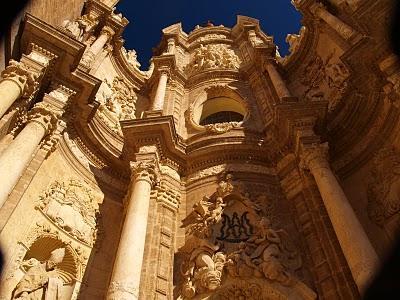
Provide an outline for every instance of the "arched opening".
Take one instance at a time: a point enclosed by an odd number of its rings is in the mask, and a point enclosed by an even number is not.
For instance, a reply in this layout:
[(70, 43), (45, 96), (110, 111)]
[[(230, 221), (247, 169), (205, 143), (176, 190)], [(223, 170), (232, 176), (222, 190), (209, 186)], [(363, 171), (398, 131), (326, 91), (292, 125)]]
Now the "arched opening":
[(242, 122), (244, 119), (247, 112), (243, 104), (236, 100), (229, 97), (222, 96), (209, 99), (202, 104), (200, 108), (195, 115), (195, 119), (197, 119), (199, 125), (205, 126), (204, 125), (220, 123), (231, 122)]

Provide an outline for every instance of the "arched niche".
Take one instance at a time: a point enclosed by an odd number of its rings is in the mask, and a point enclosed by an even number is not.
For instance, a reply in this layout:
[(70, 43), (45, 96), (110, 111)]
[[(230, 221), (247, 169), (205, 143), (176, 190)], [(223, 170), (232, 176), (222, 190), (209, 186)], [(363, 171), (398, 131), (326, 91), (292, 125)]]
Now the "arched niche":
[[(11, 299), (17, 285), (23, 278), (30, 268), (34, 267), (35, 265), (42, 264), (49, 260), (52, 252), (57, 249), (64, 248), (65, 252), (61, 262), (51, 271), (49, 271), (50, 276), (51, 277), (55, 277), (60, 279), (60, 293), (57, 292), (57, 299), (76, 299), (80, 287), (81, 264), (79, 260), (78, 255), (71, 245), (62, 241), (55, 235), (51, 233), (43, 233), (39, 235), (29, 243), (21, 243), (18, 252), (20, 252), (20, 259), (16, 262), (16, 269), (9, 275), (4, 283), (1, 296), (7, 299)], [(33, 281), (37, 279), (32, 279)]]

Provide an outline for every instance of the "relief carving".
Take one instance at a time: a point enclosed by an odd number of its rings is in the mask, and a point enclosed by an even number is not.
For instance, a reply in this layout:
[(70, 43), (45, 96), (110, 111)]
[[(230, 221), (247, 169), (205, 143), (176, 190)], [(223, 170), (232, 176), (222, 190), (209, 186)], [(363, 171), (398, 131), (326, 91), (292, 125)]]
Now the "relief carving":
[(63, 229), (66, 233), (91, 246), (93, 245), (96, 239), (98, 230), (97, 226), (98, 208), (98, 204), (93, 195), (92, 191), (76, 180), (71, 179), (67, 182), (61, 182), (55, 181), (40, 197), (37, 208), (51, 220), (57, 226)]
[(380, 226), (384, 226), (392, 217), (399, 214), (400, 210), (400, 155), (399, 151), (391, 147), (389, 148), (384, 148), (376, 154), (373, 160), (373, 166), (370, 179), (374, 179), (368, 184), (368, 214), (371, 220)]
[(201, 42), (213, 40), (218, 39), (226, 39), (227, 37), (225, 35), (221, 34), (207, 34), (204, 36), (200, 37), (195, 41), (197, 42)]
[(235, 128), (240, 128), (242, 124), (242, 122), (224, 122), (222, 123), (217, 123), (204, 125), (206, 131), (216, 134), (222, 134), (227, 132)]
[[(244, 188), (240, 183), (234, 182), (232, 176), (228, 174), (225, 179), (219, 182), (216, 192), (209, 197), (205, 197), (193, 205), (193, 211), (182, 221), (187, 237), (185, 245), (179, 249), (179, 253), (182, 257), (181, 271), (182, 279), (178, 299), (236, 299), (235, 296), (244, 295), (250, 297), (242, 299), (269, 299), (271, 288), (265, 289), (260, 286), (269, 285), (273, 286), (272, 290), (277, 290), (277, 295), (281, 292), (288, 293), (297, 292), (299, 299), (315, 299), (316, 294), (298, 280), (294, 274), (302, 265), (301, 257), (289, 240), (286, 231), (273, 225), (269, 218), (262, 215), (262, 210), (257, 202), (266, 199), (258, 197), (255, 201), (250, 199), (249, 195), (243, 192)], [(248, 285), (236, 290), (232, 290), (232, 284), (239, 284), (244, 281)], [(246, 288), (253, 282), (255, 288), (251, 290)]]
[(122, 78), (116, 76), (111, 83), (105, 80), (96, 96), (96, 100), (100, 103), (99, 110), (100, 116), (112, 130), (121, 134), (119, 121), (131, 119), (135, 119), (135, 113), (137, 97), (132, 87), (127, 84)]
[(312, 101), (324, 99), (328, 101), (328, 111), (330, 112), (334, 111), (337, 106), (340, 102), (348, 86), (347, 78), (348, 80), (350, 73), (346, 66), (340, 61), (335, 60), (335, 53), (333, 52), (325, 60), (317, 55), (314, 60), (306, 66), (300, 78), (300, 81), (306, 88), (303, 94), (303, 99), (307, 101)]
[(208, 70), (217, 69), (228, 69), (235, 70), (239, 69), (241, 61), (234, 51), (224, 44), (209, 44), (205, 46), (201, 43), (199, 47), (194, 51), (194, 55), (191, 61), (185, 68), (185, 72), (189, 75), (200, 72)]
[(87, 14), (80, 17), (74, 21), (66, 20), (63, 22), (62, 26), (64, 30), (65, 31), (72, 37), (79, 41), (83, 41), (86, 33), (90, 32), (98, 23), (98, 20), (93, 16), (89, 14)]

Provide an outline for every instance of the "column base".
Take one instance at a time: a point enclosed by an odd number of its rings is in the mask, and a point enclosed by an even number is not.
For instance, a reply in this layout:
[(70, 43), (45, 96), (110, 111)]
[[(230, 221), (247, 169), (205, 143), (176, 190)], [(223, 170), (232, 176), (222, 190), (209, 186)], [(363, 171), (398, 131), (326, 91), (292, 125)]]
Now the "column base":
[(162, 117), (163, 115), (163, 111), (161, 110), (151, 110), (149, 111), (145, 111), (143, 115), (143, 118), (149, 118)]

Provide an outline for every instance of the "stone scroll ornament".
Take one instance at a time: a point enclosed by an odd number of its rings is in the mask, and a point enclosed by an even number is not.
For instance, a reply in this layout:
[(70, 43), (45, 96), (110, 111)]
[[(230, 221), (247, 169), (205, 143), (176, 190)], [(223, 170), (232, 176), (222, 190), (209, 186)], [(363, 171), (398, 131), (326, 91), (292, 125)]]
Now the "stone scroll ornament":
[(68, 234), (90, 246), (94, 244), (97, 234), (98, 204), (93, 195), (90, 189), (78, 181), (72, 179), (66, 182), (61, 182), (57, 181), (53, 182), (47, 190), (40, 196), (37, 208), (53, 222), (57, 226), (64, 230)]
[[(245, 194), (241, 186), (234, 183), (231, 175), (227, 175), (225, 179), (219, 182), (216, 192), (209, 197), (205, 197), (193, 205), (193, 210), (183, 221), (182, 227), (186, 229), (186, 243), (178, 250), (182, 258), (180, 268), (182, 278), (178, 294), (178, 299), (236, 299), (234, 286), (242, 286), (241, 290), (235, 290), (241, 295), (246, 295), (247, 299), (286, 299), (291, 295), (296, 295), (297, 299), (316, 299), (315, 293), (304, 284), (298, 280), (294, 274), (302, 265), (301, 257), (290, 242), (285, 230), (275, 228), (268, 217), (262, 216), (261, 208)], [(247, 289), (250, 285), (254, 285), (254, 290)]]

